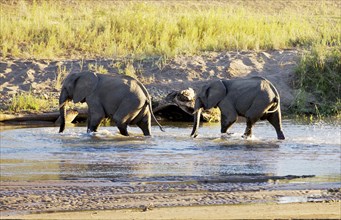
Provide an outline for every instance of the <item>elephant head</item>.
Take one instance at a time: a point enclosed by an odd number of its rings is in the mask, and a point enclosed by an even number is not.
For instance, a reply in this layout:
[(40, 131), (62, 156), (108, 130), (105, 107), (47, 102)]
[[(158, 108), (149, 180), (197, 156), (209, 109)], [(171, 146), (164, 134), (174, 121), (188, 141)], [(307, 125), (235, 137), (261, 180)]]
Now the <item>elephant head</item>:
[(223, 80), (219, 80), (204, 86), (201, 90), (197, 95), (194, 108), (194, 122), (193, 129), (191, 135), (191, 137), (196, 137), (197, 135), (197, 131), (199, 126), (202, 109), (209, 109), (213, 107), (216, 107), (219, 103), (225, 96), (227, 92), (227, 90), (225, 86), (222, 81)]
[(85, 101), (86, 97), (90, 95), (95, 89), (97, 85), (98, 79), (97, 75), (95, 73), (89, 72), (81, 72), (79, 73), (71, 74), (64, 80), (59, 99), (59, 108), (61, 119), (60, 129), (59, 132), (63, 132), (65, 128), (65, 118), (66, 110), (65, 106), (68, 100), (73, 100), (74, 103), (83, 102)]

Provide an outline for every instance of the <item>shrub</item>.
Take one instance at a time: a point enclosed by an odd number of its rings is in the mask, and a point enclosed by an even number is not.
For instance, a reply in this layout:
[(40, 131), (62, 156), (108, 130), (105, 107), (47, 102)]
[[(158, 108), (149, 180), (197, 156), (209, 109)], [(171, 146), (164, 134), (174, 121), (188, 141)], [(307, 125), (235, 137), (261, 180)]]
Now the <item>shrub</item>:
[(341, 115), (341, 47), (331, 47), (320, 44), (315, 46), (311, 50), (304, 53), (301, 59), (296, 72), (297, 79), (296, 77), (295, 87), (299, 89), (300, 92), (296, 98), (296, 102), (295, 109), (301, 112), (305, 106), (301, 103), (305, 103), (308, 92), (312, 94), (317, 98), (317, 103), (315, 103), (315, 114), (330, 115), (328, 114)]
[(20, 93), (13, 96), (12, 99), (11, 103), (9, 106), (9, 110), (15, 112), (21, 112), (25, 111), (32, 112), (40, 112), (46, 110), (48, 110), (53, 107), (58, 106), (56, 100), (49, 100), (44, 97), (41, 96), (37, 97), (30, 92), (28, 93)]

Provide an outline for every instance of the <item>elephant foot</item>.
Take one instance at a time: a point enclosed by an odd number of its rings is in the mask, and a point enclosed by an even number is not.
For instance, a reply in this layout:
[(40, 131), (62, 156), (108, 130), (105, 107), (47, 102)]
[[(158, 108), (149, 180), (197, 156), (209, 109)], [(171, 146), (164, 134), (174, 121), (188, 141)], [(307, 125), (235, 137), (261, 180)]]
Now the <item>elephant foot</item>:
[(131, 136), (127, 133), (123, 133), (119, 132), (119, 134), (123, 135), (121, 136), (127, 136), (125, 137)]
[(151, 133), (149, 132), (143, 132), (143, 135), (146, 137), (151, 137)]
[(190, 137), (195, 138), (199, 135), (196, 133), (193, 134), (192, 133)]
[(248, 135), (244, 134), (242, 136), (243, 139), (250, 139), (252, 135)]
[(231, 137), (234, 133), (226, 132), (228, 133), (221, 133), (221, 137), (223, 138), (227, 138)]
[(283, 134), (279, 134), (281, 135), (278, 135), (278, 140), (285, 140), (285, 136)]
[(89, 134), (94, 132), (98, 132), (96, 130), (88, 129), (87, 130), (88, 135)]
[(119, 129), (119, 133), (124, 136), (129, 136), (129, 132), (128, 134), (126, 127), (124, 128), (118, 127)]
[(277, 138), (279, 140), (285, 140), (285, 137), (282, 131), (283, 130), (278, 129), (278, 131), (276, 128)]

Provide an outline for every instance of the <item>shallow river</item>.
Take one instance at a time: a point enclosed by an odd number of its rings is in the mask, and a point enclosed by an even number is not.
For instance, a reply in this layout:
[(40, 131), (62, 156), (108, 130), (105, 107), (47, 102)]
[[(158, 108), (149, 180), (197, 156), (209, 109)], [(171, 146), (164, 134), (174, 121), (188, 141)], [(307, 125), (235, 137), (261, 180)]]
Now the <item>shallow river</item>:
[(309, 124), (286, 119), (283, 123), (286, 140), (278, 141), (274, 130), (267, 122), (258, 122), (255, 127), (253, 137), (247, 141), (241, 138), (245, 127), (245, 123), (235, 123), (229, 131), (235, 133), (228, 137), (221, 137), (219, 124), (205, 124), (199, 128), (199, 136), (194, 139), (189, 137), (191, 130), (191, 123), (164, 124), (165, 132), (161, 132), (156, 125), (152, 127), (153, 137), (146, 138), (141, 135), (141, 131), (135, 127), (129, 127), (131, 137), (124, 137), (118, 134), (116, 127), (100, 127), (99, 132), (95, 134), (86, 134), (86, 127), (67, 127), (65, 133), (59, 135), (57, 127), (10, 128), (5, 126), (0, 133), (1, 143), (1, 181), (35, 180), (104, 179), (120, 182), (133, 181), (170, 181), (193, 180), (202, 178), (213, 179), (231, 175), (255, 175), (253, 174), (280, 176), (293, 175), (314, 175), (318, 178), (340, 179), (340, 172), (341, 152), (340, 147), (341, 135), (340, 122), (322, 122)]

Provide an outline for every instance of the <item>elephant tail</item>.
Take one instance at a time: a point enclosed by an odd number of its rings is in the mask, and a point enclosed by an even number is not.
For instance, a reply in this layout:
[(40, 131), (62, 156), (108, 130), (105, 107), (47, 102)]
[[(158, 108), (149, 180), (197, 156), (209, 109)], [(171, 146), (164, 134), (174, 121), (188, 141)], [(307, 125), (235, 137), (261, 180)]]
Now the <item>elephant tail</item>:
[[(275, 86), (270, 82), (269, 83), (271, 88), (275, 94), (275, 96), (272, 102), (273, 104), (271, 108), (266, 112), (268, 113), (274, 113), (279, 110), (280, 106), (280, 97), (278, 92)], [(273, 108), (275, 109), (272, 109)]]
[(149, 107), (150, 112), (152, 117), (159, 127), (161, 131), (165, 132), (165, 131), (162, 126), (158, 121), (155, 116), (152, 109), (152, 104), (150, 100), (148, 100), (147, 103)]
[(152, 104), (150, 96), (147, 89), (145, 87), (139, 80), (135, 79), (143, 91), (147, 99), (146, 104), (148, 105), (149, 109), (150, 112), (153, 119), (157, 124), (159, 127), (161, 131), (165, 132), (165, 131), (162, 126), (158, 121), (155, 116), (152, 109)]

